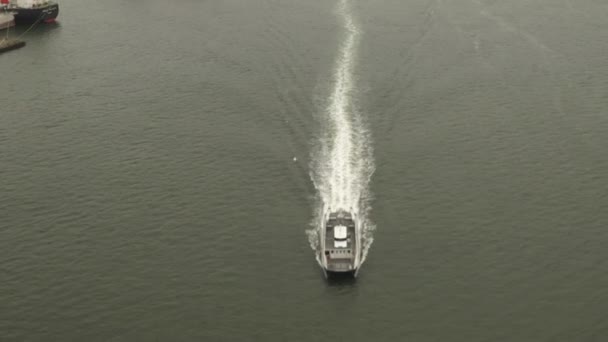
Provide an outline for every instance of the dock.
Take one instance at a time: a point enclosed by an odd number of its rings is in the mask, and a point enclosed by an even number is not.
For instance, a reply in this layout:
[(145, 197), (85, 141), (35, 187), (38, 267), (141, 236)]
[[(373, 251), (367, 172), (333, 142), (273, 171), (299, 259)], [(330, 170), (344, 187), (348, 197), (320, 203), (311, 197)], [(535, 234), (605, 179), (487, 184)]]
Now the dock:
[(26, 45), (25, 41), (13, 39), (2, 39), (4, 40), (0, 40), (0, 54), (6, 52), (13, 50), (18, 49)]
[(0, 10), (0, 30), (5, 29), (11, 27), (15, 25), (14, 19), (14, 15), (11, 13), (5, 12), (1, 12)]

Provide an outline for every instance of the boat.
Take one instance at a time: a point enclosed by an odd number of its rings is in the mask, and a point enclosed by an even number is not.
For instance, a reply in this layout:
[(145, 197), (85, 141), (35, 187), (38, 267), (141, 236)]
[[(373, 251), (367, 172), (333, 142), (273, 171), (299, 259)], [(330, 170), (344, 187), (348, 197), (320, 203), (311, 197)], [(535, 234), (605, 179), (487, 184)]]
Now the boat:
[(5, 11), (13, 12), (16, 24), (35, 24), (41, 22), (50, 23), (54, 22), (59, 13), (59, 4), (53, 1), (43, 0), (0, 0)]
[(0, 30), (8, 28), (14, 26), (14, 16), (12, 13), (8, 12), (4, 12), (0, 10)]
[(341, 209), (333, 212), (329, 209), (323, 219), (321, 230), (319, 245), (320, 246), (319, 257), (320, 263), (324, 271), (326, 277), (339, 276), (356, 276), (361, 260), (361, 254), (362, 248), (360, 230), (360, 223), (354, 213)]

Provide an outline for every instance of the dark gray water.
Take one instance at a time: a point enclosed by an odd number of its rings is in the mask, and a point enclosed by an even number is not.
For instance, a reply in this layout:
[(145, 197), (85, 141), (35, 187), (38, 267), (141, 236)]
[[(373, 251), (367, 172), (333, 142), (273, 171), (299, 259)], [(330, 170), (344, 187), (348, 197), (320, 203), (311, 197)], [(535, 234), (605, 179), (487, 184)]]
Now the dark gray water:
[(312, 178), (327, 108), (346, 35), (336, 10), (337, 0), (93, 1), (62, 0), (59, 25), (40, 28), (26, 35), (27, 47), (0, 56), (0, 341), (353, 341), (605, 341), (608, 337), (608, 64), (608, 4), (594, 0), (546, 0), (530, 1), (352, 0), (347, 5), (359, 32), (352, 54), (352, 96), (348, 98), (369, 135), (375, 172), (367, 186), (370, 223), (376, 226), (370, 251), (356, 282), (329, 283), (323, 278), (306, 235), (320, 203)]

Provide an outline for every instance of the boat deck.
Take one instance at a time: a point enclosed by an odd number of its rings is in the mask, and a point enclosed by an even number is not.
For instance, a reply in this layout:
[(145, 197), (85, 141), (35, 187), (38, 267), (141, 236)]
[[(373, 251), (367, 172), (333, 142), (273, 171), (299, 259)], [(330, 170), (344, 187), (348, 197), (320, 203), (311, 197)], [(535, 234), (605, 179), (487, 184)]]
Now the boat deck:
[(338, 249), (342, 250), (347, 249), (347, 250), (355, 248), (354, 244), (355, 234), (355, 229), (354, 224), (347, 226), (347, 247), (337, 247), (339, 248), (334, 247), (334, 233), (333, 226), (328, 225), (326, 226), (325, 241), (325, 246), (326, 250), (338, 250)]
[[(327, 258), (327, 270), (331, 271), (342, 272), (354, 270), (354, 262), (358, 247), (357, 245), (355, 231), (355, 223), (351, 215), (346, 213), (342, 215), (331, 215), (326, 223), (324, 240), (325, 244), (325, 254)], [(346, 237), (345, 244), (337, 247), (335, 244), (334, 233), (334, 228), (338, 226), (342, 226), (346, 227)]]

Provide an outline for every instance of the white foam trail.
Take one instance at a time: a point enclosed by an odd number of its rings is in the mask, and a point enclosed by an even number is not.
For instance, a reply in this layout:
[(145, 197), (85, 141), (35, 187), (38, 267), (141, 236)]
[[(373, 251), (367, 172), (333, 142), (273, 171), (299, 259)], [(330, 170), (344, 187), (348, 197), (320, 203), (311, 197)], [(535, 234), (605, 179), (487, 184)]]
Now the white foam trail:
[(321, 134), (311, 158), (311, 177), (318, 192), (318, 208), (312, 229), (308, 231), (311, 246), (316, 250), (318, 246), (318, 234), (324, 213), (331, 207), (332, 211), (342, 209), (354, 212), (359, 217), (361, 234), (363, 242), (363, 251), (362, 263), (373, 240), (372, 235), (373, 226), (366, 217), (370, 209), (369, 182), (374, 169), (370, 135), (363, 120), (354, 103), (355, 96), (354, 67), (358, 41), (361, 33), (352, 15), (348, 0), (340, 0), (335, 13), (343, 22), (345, 36), (335, 63), (333, 86), (327, 106), (321, 113)]

